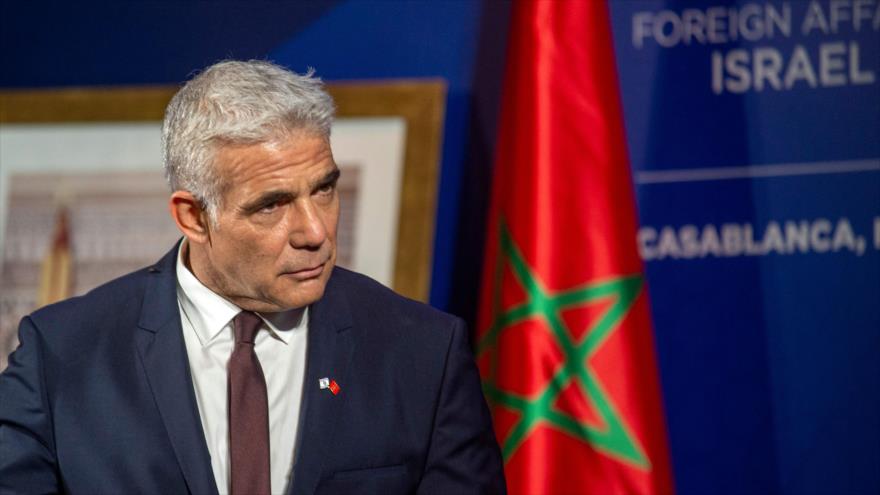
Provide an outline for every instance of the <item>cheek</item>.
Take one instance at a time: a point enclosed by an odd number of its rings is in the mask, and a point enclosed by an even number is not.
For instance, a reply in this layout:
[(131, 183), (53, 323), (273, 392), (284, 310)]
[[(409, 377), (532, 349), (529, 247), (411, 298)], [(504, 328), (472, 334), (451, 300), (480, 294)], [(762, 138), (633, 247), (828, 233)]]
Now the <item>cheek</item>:
[(289, 229), (286, 222), (280, 222), (269, 229), (254, 233), (249, 238), (243, 254), (254, 263), (253, 269), (260, 272), (269, 271), (274, 273), (280, 262), (284, 257), (286, 251), (289, 247)]
[(239, 274), (247, 278), (252, 278), (256, 273), (267, 269), (267, 259), (271, 257), (271, 246), (277, 237), (273, 232), (255, 232), (249, 229), (231, 229), (223, 234), (223, 238), (217, 242), (217, 250), (221, 255), (227, 272)]
[(242, 247), (239, 243), (233, 239), (223, 243), (217, 242), (216, 249), (218, 256), (219, 266), (222, 272), (236, 279), (241, 279), (240, 273), (246, 272), (245, 267), (249, 264), (247, 258), (247, 250)]
[(337, 199), (331, 207), (325, 210), (324, 221), (325, 228), (328, 230), (328, 235), (335, 241), (337, 231), (339, 216), (339, 204)]

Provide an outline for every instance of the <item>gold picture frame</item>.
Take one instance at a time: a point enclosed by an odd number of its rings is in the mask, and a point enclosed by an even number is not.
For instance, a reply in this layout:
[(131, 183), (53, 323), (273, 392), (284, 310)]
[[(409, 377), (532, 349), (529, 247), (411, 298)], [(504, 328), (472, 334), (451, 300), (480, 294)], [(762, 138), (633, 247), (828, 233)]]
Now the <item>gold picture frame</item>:
[[(405, 296), (427, 302), (430, 288), (440, 152), (445, 105), (446, 84), (439, 80), (396, 80), (382, 81), (330, 83), (326, 86), (336, 102), (338, 118), (399, 118), (405, 122), (405, 140), (397, 228), (392, 288)], [(78, 88), (0, 91), (0, 124), (41, 124), (137, 122), (162, 121), (166, 104), (179, 88), (171, 86), (151, 87)]]

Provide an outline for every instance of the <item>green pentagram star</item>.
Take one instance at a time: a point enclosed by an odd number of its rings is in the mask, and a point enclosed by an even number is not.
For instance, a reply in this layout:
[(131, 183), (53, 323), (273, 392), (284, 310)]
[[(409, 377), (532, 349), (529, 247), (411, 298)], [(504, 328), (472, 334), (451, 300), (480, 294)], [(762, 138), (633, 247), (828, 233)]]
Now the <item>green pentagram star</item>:
[[(545, 424), (590, 444), (596, 449), (616, 459), (646, 470), (650, 469), (651, 464), (639, 442), (632, 434), (604, 389), (598, 377), (588, 364), (588, 359), (598, 351), (631, 307), (642, 287), (642, 275), (621, 276), (553, 293), (548, 291), (526, 263), (502, 222), (500, 240), (500, 251), (495, 270), (495, 286), (493, 298), (493, 324), (478, 344), (477, 354), (481, 355), (488, 348), (497, 346), (499, 337), (508, 327), (532, 318), (544, 319), (565, 360), (543, 389), (530, 398), (506, 391), (498, 387), (495, 376), (484, 377), (484, 391), (489, 401), (519, 412), (520, 416), (503, 442), (502, 451), (506, 462), (540, 424)], [(585, 396), (591, 399), (606, 428), (596, 428), (552, 407), (553, 402), (571, 381), (576, 382)], [(574, 340), (560, 314), (564, 310), (606, 298), (612, 298), (612, 305), (598, 318), (592, 322), (580, 341)], [(525, 302), (502, 311), (500, 306), (501, 278), (505, 261), (509, 261), (513, 274), (527, 295)], [(494, 371), (497, 367), (497, 361), (490, 365)]]

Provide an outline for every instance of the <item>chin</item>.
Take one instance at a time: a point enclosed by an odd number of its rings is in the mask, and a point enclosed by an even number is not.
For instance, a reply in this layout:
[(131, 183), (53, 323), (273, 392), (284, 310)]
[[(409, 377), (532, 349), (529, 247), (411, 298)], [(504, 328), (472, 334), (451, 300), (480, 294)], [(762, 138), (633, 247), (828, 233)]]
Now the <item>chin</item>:
[(324, 292), (323, 287), (318, 291), (308, 293), (296, 298), (294, 302), (294, 307), (302, 307), (307, 306), (316, 302), (322, 298)]
[(265, 294), (270, 297), (265, 300), (276, 307), (275, 311), (283, 311), (291, 309), (300, 308), (310, 305), (319, 300), (323, 297), (327, 283), (330, 277), (330, 270), (325, 269), (321, 276), (306, 280), (296, 280), (292, 277), (282, 276), (276, 280), (276, 284), (271, 292)]
[(324, 293), (325, 283), (316, 279), (313, 283), (316, 287), (301, 287), (293, 289), (293, 293), (289, 292), (285, 295), (289, 297), (282, 297), (277, 300), (286, 307), (281, 310), (284, 310), (305, 307), (321, 299)]

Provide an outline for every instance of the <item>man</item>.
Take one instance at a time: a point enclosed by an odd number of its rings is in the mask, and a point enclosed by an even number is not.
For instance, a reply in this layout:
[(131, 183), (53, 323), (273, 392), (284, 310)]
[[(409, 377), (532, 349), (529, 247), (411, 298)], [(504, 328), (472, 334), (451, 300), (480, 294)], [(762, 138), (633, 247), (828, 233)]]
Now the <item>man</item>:
[(339, 174), (328, 143), (334, 104), (316, 77), (294, 74), (268, 62), (228, 62), (215, 64), (186, 84), (169, 103), (163, 128), (166, 175), (171, 186), (170, 213), (185, 238), (155, 265), (108, 283), (86, 295), (41, 309), (21, 321), (19, 346), (0, 379), (0, 492), (5, 493), (432, 493), (495, 493), (505, 491), (500, 455), (468, 345), (466, 329), (460, 320), (399, 296), (366, 277), (334, 266), (339, 202), (336, 185)]

